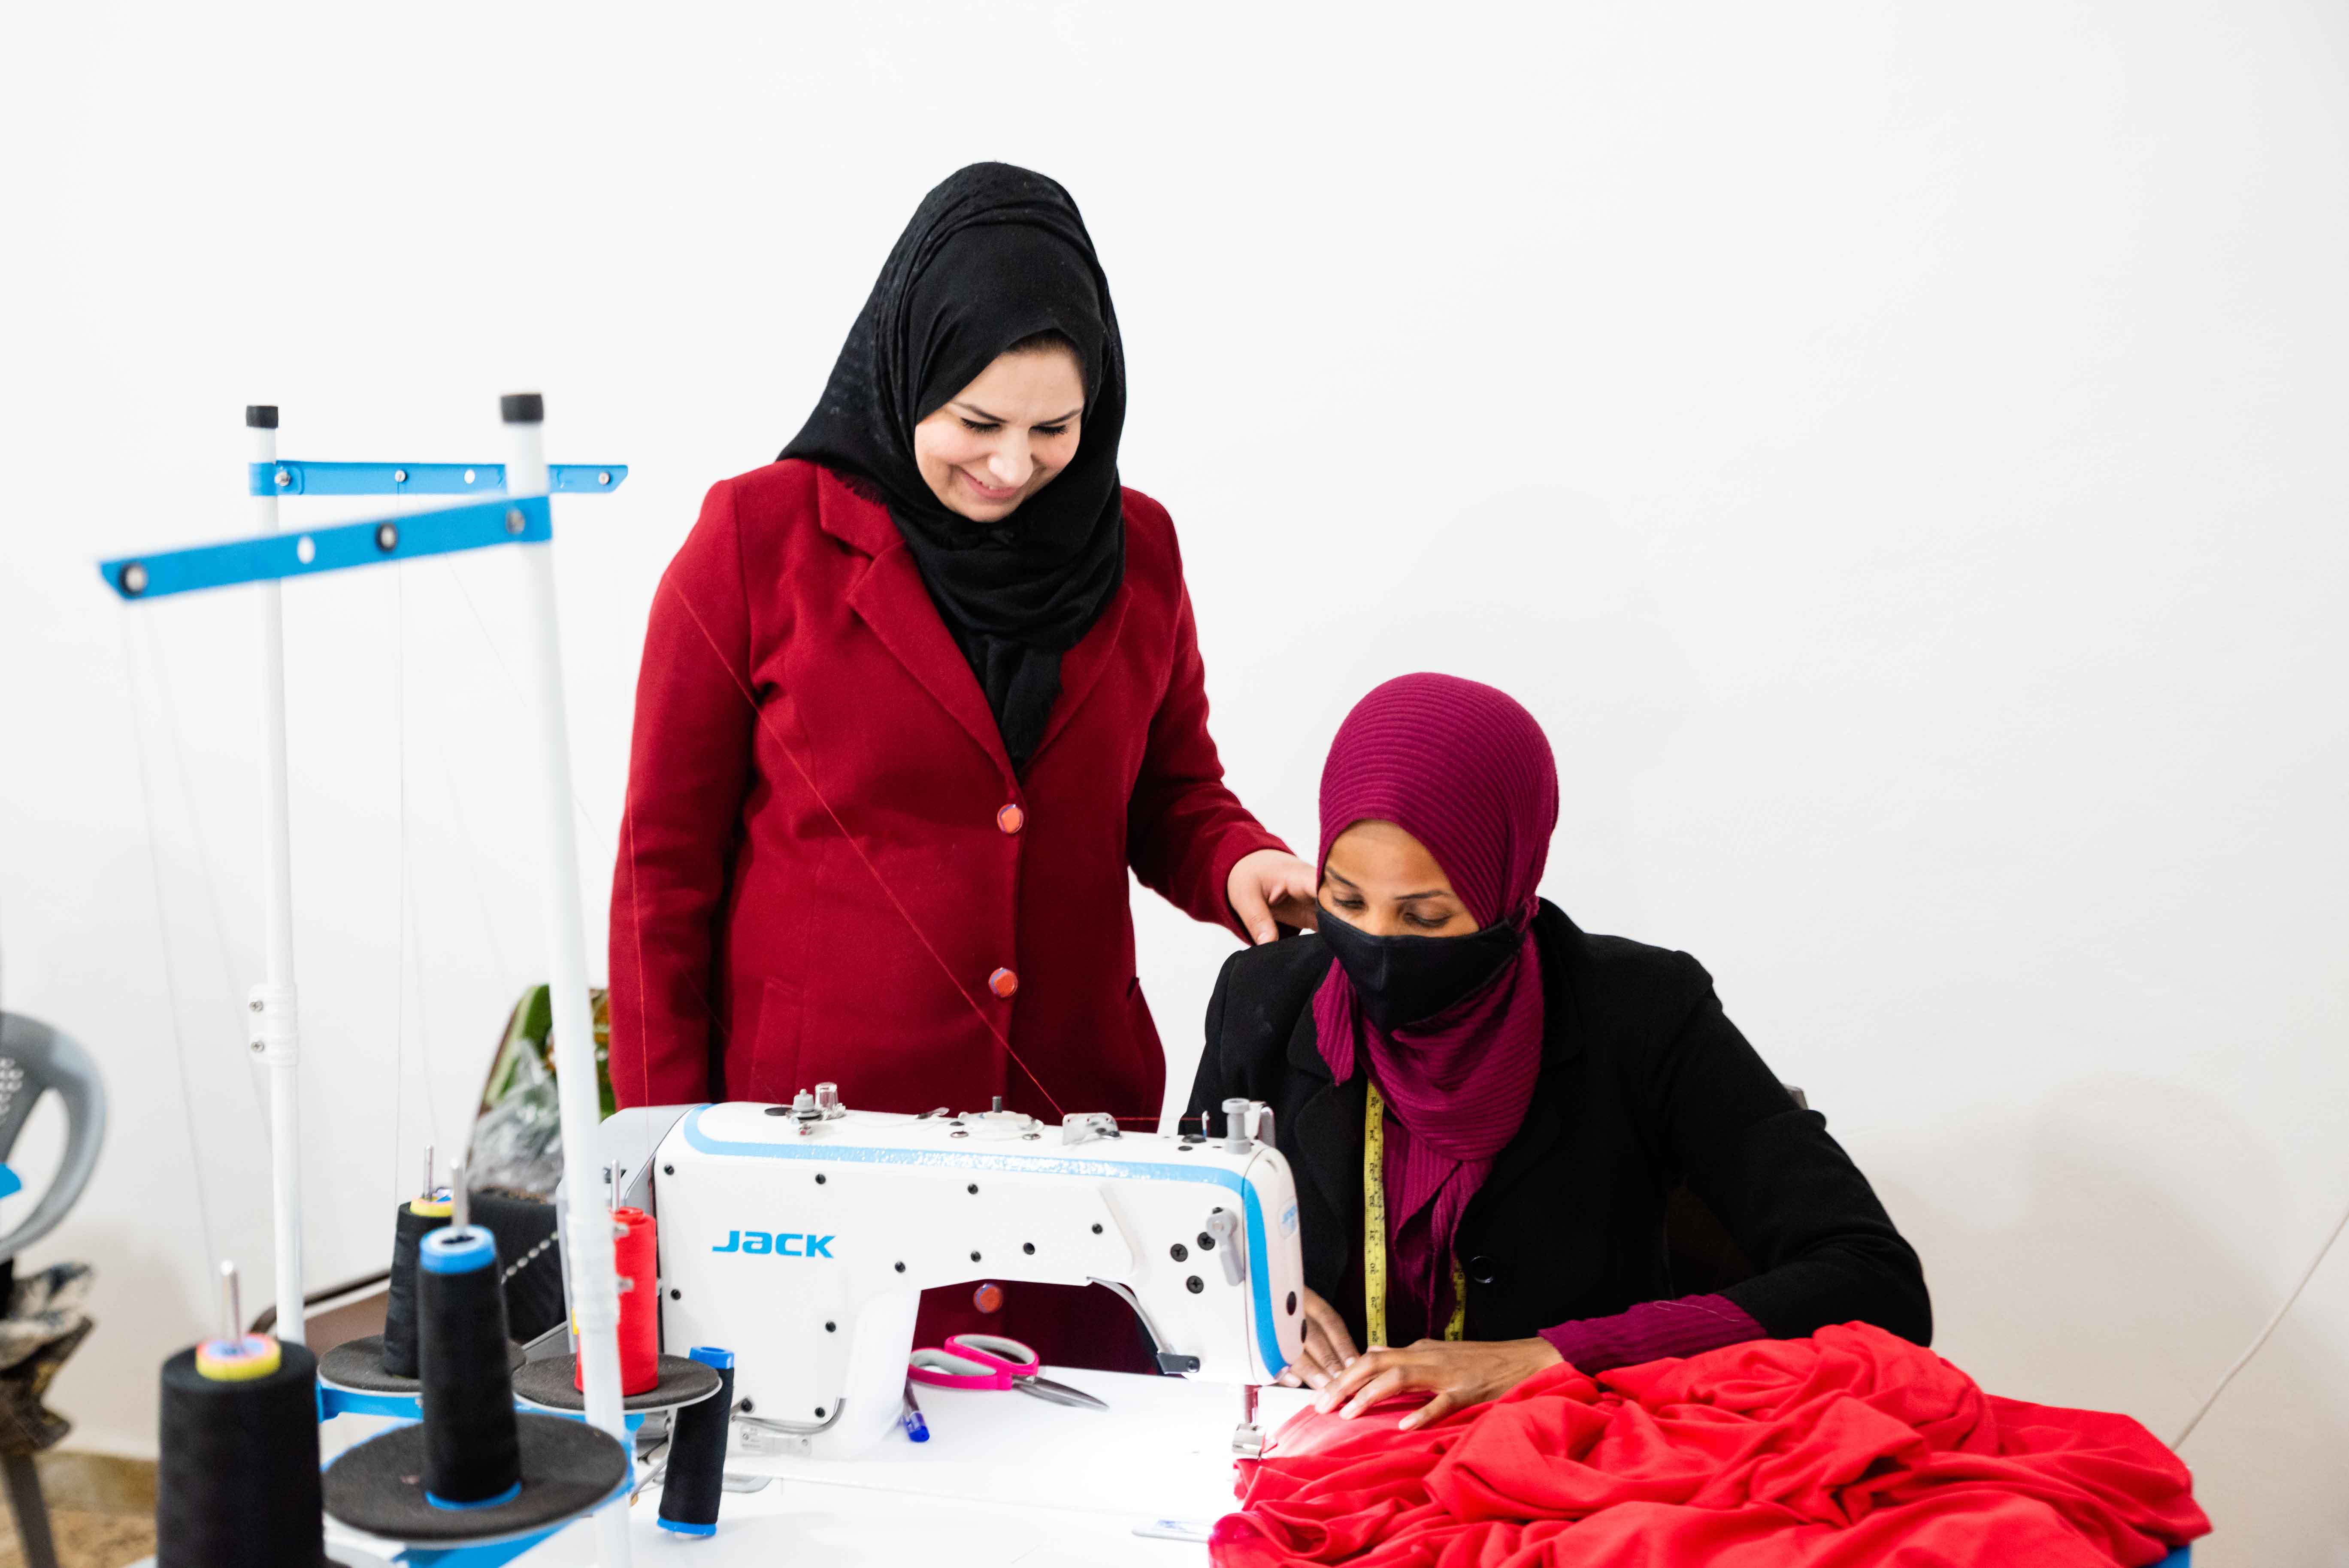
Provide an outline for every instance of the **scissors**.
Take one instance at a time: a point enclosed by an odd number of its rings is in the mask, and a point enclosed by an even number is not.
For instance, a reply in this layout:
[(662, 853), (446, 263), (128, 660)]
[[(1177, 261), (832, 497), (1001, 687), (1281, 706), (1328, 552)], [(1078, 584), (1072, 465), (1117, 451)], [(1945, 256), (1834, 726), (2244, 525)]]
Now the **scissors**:
[(1008, 1337), (978, 1334), (959, 1334), (947, 1336), (944, 1347), (915, 1349), (909, 1359), (908, 1375), (914, 1381), (938, 1387), (972, 1389), (1015, 1389), (1065, 1406), (1107, 1410), (1107, 1404), (1091, 1395), (1036, 1375), (1041, 1359), (1030, 1346)]

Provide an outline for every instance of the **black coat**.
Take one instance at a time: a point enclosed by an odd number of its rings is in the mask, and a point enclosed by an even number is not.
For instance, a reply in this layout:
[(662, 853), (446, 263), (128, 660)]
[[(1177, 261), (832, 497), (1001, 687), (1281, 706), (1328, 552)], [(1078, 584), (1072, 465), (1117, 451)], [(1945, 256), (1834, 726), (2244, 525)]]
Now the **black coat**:
[[(1526, 1118), (1464, 1212), (1454, 1249), (1468, 1278), (1466, 1336), (1482, 1341), (1530, 1337), (1542, 1328), (1686, 1293), (1673, 1279), (1663, 1238), (1667, 1194), (1683, 1181), (1711, 1210), (1757, 1272), (1721, 1291), (1776, 1337), (1800, 1336), (1824, 1326), (1862, 1319), (1921, 1345), (1930, 1341), (1930, 1308), (1920, 1263), (1819, 1113), (1800, 1109), (1724, 1014), (1706, 971), (1688, 954), (1583, 932), (1545, 901), (1534, 926), (1541, 954), (1547, 1014), (1542, 1069)], [(1261, 1100), (1275, 1108), (1275, 1139), (1296, 1175), (1307, 1284), (1341, 1311), (1358, 1345), (1365, 1335), (1360, 1277), (1365, 1074), (1335, 1084), (1318, 1047), (1310, 999), (1330, 968), (1329, 949), (1309, 935), (1243, 951), (1225, 965), (1207, 1013), (1206, 1041), (1187, 1114), (1215, 1113), (1227, 1097)]]

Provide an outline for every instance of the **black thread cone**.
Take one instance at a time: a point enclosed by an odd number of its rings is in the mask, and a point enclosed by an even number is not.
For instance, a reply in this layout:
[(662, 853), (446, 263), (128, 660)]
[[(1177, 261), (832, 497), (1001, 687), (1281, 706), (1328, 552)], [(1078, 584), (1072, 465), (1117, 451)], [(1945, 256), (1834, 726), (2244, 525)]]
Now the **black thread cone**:
[(320, 1568), (324, 1555), (315, 1357), (301, 1344), (282, 1344), (280, 1368), (265, 1377), (240, 1381), (214, 1381), (198, 1372), (192, 1347), (170, 1357), (161, 1367), (160, 1448), (156, 1509), (157, 1568)]
[(717, 1393), (672, 1414), (670, 1444), (657, 1513), (660, 1520), (698, 1527), (715, 1526), (723, 1493), (723, 1470), (728, 1447), (735, 1370), (730, 1364), (717, 1370), (721, 1382)]
[(397, 1377), (413, 1378), (419, 1375), (417, 1284), (419, 1248), (424, 1234), (451, 1222), (447, 1215), (424, 1216), (413, 1213), (406, 1202), (397, 1211), (394, 1245), (382, 1339), (382, 1370)]
[(445, 1503), (473, 1503), (497, 1497), (520, 1482), (521, 1469), (502, 1284), (492, 1245), (490, 1262), (461, 1273), (439, 1273), (420, 1267), (418, 1275), (420, 1395), (425, 1440), (425, 1490)]

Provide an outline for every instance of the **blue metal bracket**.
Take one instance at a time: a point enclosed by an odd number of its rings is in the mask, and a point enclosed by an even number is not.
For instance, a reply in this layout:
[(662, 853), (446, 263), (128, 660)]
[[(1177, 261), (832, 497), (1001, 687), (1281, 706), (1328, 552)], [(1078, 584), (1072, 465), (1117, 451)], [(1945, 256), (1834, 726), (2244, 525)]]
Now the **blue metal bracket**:
[(567, 1519), (559, 1526), (516, 1538), (481, 1545), (438, 1548), (411, 1547), (399, 1553), (394, 1560), (406, 1568), (502, 1568), (554, 1534), (559, 1530), (576, 1521)]
[(222, 543), (103, 562), (99, 568), (108, 585), (125, 600), (149, 599), (222, 586), (284, 579), (400, 560), (552, 539), (549, 499), (542, 496), (495, 500), (394, 518), (300, 531), (285, 531)]
[[(350, 1389), (321, 1381), (319, 1390), (322, 1421), (345, 1414), (395, 1417), (413, 1420), (421, 1419), (420, 1397), (414, 1393), (382, 1393)], [(515, 1408), (522, 1412), (585, 1421), (585, 1414), (531, 1405), (517, 1399)], [(626, 1431), (634, 1435), (645, 1423), (648, 1411), (623, 1411)]]
[(400, 1418), (409, 1420), (421, 1420), (420, 1398), (415, 1394), (378, 1393), (346, 1388), (320, 1381), (318, 1390), (322, 1421), (345, 1414)]
[[(325, 462), (285, 460), (253, 463), (248, 467), (251, 495), (424, 495), (498, 494), (504, 487), (503, 464)], [(627, 465), (550, 465), (550, 491), (562, 494), (609, 492), (626, 480)]]

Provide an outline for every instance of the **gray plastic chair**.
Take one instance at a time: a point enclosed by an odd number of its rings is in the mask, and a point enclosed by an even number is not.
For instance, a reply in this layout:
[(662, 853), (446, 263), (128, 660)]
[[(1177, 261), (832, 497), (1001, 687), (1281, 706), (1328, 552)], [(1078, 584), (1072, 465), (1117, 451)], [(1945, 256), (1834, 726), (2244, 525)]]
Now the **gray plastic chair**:
[[(57, 1174), (33, 1212), (0, 1240), (0, 1279), (13, 1279), (13, 1259), (57, 1226), (74, 1206), (93, 1172), (104, 1138), (107, 1098), (94, 1060), (79, 1045), (45, 1024), (20, 1015), (0, 1013), (0, 1162), (7, 1159), (36, 1103), (52, 1089), (59, 1096), (68, 1119), (66, 1149)], [(57, 1558), (33, 1454), (1, 1455), (27, 1568), (56, 1568)]]
[(39, 1021), (19, 1015), (0, 1012), (0, 1161), (5, 1161), (37, 1100), (49, 1089), (57, 1091), (69, 1119), (67, 1147), (56, 1177), (31, 1214), (0, 1239), (0, 1262), (10, 1261), (60, 1223), (80, 1196), (93, 1171), (103, 1141), (106, 1116), (106, 1094), (94, 1060), (78, 1043)]

